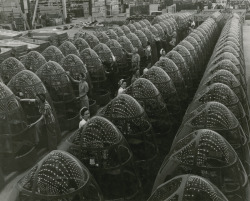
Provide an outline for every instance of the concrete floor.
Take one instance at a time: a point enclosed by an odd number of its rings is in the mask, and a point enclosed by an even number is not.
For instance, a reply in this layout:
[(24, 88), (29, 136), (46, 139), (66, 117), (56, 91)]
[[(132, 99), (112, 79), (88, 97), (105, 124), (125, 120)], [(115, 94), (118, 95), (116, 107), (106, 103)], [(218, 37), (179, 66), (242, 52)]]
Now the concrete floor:
[[(245, 58), (246, 72), (246, 77), (247, 81), (248, 89), (250, 88), (250, 20), (246, 20), (243, 27), (243, 45)], [(17, 182), (25, 175), (25, 173), (21, 173), (5, 186), (5, 187), (0, 193), (0, 201), (17, 201), (17, 197), (18, 193), (16, 186)], [(68, 30), (67, 32), (72, 35), (73, 34), (78, 30), (75, 29), (71, 29), (73, 30)], [(248, 98), (250, 101), (250, 90), (248, 90)], [(78, 18), (78, 21), (72, 23), (77, 23), (82, 20), (81, 19), (79, 20)], [(61, 148), (60, 144), (59, 147)]]
[(246, 72), (247, 88), (248, 89), (247, 92), (248, 100), (250, 100), (250, 69), (250, 20), (246, 20), (243, 27), (243, 42), (244, 54), (245, 60)]
[[(245, 20), (245, 22), (243, 28), (243, 45), (244, 57), (245, 61), (246, 73), (247, 87), (247, 95), (249, 103), (250, 103), (250, 71), (250, 20)], [(250, 197), (250, 191), (248, 187), (248, 194)], [(250, 144), (249, 145), (250, 147)], [(250, 180), (249, 181), (250, 183)]]

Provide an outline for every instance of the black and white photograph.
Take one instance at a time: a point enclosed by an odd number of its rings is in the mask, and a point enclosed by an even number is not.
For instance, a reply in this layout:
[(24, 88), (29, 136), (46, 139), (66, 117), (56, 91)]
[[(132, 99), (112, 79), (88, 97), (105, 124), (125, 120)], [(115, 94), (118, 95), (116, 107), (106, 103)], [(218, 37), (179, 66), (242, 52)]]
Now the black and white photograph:
[(250, 201), (250, 31), (250, 0), (0, 0), (0, 201)]

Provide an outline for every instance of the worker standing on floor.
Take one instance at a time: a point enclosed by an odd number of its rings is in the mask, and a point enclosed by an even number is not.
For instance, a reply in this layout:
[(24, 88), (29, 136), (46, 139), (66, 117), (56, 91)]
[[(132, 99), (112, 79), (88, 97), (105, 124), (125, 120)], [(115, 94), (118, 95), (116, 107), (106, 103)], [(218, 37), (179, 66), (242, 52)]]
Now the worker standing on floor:
[(132, 70), (132, 74), (135, 74), (138, 69), (140, 72), (140, 55), (138, 53), (138, 49), (136, 48), (134, 48), (132, 52), (132, 53), (127, 52), (124, 48), (123, 50), (127, 53), (127, 55), (131, 56), (131, 61), (132, 67), (131, 72)]
[(70, 76), (69, 72), (67, 72), (67, 74), (69, 78), (72, 82), (77, 83), (79, 86), (79, 98), (81, 103), (81, 107), (87, 107), (89, 110), (89, 101), (88, 96), (87, 94), (89, 90), (89, 86), (87, 82), (86, 81), (86, 75), (84, 73), (80, 73), (79, 76), (79, 80), (75, 80), (74, 78)]
[(43, 130), (45, 125), (47, 136), (47, 142), (48, 148), (50, 151), (58, 149), (57, 148), (57, 142), (56, 123), (55, 118), (52, 112), (52, 109), (49, 103), (47, 102), (45, 94), (37, 94), (36, 97), (36, 99), (21, 99), (21, 98), (17, 96), (16, 98), (21, 102), (33, 102), (37, 104), (39, 112), (41, 115), (41, 117), (35, 122), (28, 126), (30, 127), (34, 125), (36, 125), (37, 136), (36, 137), (36, 143), (38, 143), (42, 138), (43, 140), (44, 136)]

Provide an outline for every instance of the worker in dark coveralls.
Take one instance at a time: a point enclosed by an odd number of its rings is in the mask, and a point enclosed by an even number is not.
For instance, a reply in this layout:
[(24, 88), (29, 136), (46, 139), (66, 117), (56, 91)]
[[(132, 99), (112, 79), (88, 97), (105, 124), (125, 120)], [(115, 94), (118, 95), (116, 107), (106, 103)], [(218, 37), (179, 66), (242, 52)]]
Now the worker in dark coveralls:
[(118, 75), (118, 71), (117, 66), (116, 59), (112, 54), (112, 58), (108, 61), (102, 61), (102, 63), (105, 69), (105, 73), (107, 78), (107, 84), (111, 94), (111, 98), (114, 98), (118, 89), (117, 80)]

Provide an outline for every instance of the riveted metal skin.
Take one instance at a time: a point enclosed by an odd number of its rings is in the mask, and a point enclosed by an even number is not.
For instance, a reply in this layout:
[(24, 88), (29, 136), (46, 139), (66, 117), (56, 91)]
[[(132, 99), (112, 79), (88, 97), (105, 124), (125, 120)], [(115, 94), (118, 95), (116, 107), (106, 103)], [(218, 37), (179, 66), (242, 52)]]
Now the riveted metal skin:
[(149, 201), (169, 201), (173, 199), (171, 198), (179, 198), (183, 200), (189, 200), (190, 198), (193, 200), (201, 200), (206, 199), (211, 200), (228, 201), (228, 200), (225, 196), (213, 183), (202, 177), (195, 175), (182, 175), (172, 178), (174, 179), (169, 180), (162, 184), (157, 187), (148, 200)]
[[(158, 67), (152, 66), (147, 72), (143, 74), (142, 78), (145, 78), (152, 82), (159, 91), (161, 94), (163, 99), (166, 104), (167, 109), (169, 113), (169, 117), (170, 121), (172, 124), (172, 132), (175, 133), (180, 124), (180, 122), (183, 116), (182, 108), (181, 105), (180, 100), (174, 85), (171, 79), (166, 72), (162, 69)], [(170, 141), (174, 135), (171, 136), (169, 131), (167, 140)], [(168, 120), (164, 117), (164, 121)], [(155, 131), (159, 130), (157, 127)], [(161, 114), (162, 112), (158, 113)]]
[(116, 34), (117, 34), (118, 38), (122, 36), (125, 36), (125, 34), (121, 28), (122, 27), (114, 27), (113, 29)]
[(145, 53), (141, 42), (137, 35), (133, 33), (130, 33), (126, 35), (127, 37), (131, 42), (133, 46), (133, 47), (138, 49), (138, 52), (141, 58), (142, 59), (145, 55)]
[(134, 155), (136, 164), (139, 166), (143, 166), (150, 163), (156, 157), (157, 153), (157, 146), (154, 139), (155, 137), (152, 131), (152, 126), (143, 108), (134, 98), (130, 96), (125, 94), (121, 94), (116, 97), (112, 100), (105, 106), (101, 108), (97, 115), (104, 117), (111, 121), (121, 132), (124, 136), (128, 142)]
[[(73, 90), (68, 77), (67, 77), (66, 73), (62, 67), (57, 63), (53, 61), (49, 61), (41, 67), (40, 67), (36, 73), (38, 76), (43, 82), (51, 95), (52, 99), (52, 100), (57, 101), (66, 100), (70, 100), (74, 99), (74, 95)], [(67, 93), (67, 96), (65, 96), (65, 93)]]
[(198, 70), (199, 60), (197, 51), (191, 43), (184, 39), (184, 40), (179, 43), (179, 45), (180, 45), (186, 48), (189, 52), (191, 56), (191, 62), (193, 59), (194, 65), (193, 63), (193, 68), (191, 68), (192, 76), (196, 79), (200, 79), (196, 76), (198, 76), (197, 74)]
[(134, 24), (128, 24), (127, 26), (133, 34), (134, 33), (138, 30), (137, 29)]
[(198, 56), (198, 68), (197, 70), (200, 76), (202, 74), (204, 62), (202, 58), (204, 58), (204, 55), (201, 49), (201, 47), (197, 41), (196, 40), (196, 39), (190, 36), (188, 36), (184, 39), (187, 41), (192, 44), (196, 51)]
[(74, 44), (78, 50), (80, 52), (85, 49), (87, 48), (91, 48), (90, 47), (87, 42), (87, 41), (82, 38), (78, 37), (80, 38), (75, 39)]
[(97, 53), (97, 54), (103, 63), (104, 62), (111, 63), (115, 61), (113, 60), (114, 56), (112, 52), (108, 46), (105, 44), (101, 43), (99, 44), (92, 49)]
[[(134, 47), (130, 39), (126, 38), (128, 37), (124, 35), (124, 36), (119, 37), (118, 40), (117, 40), (122, 47), (124, 49), (125, 49), (126, 52), (131, 53), (133, 52), (134, 48)], [(130, 55), (127, 55), (127, 62), (130, 70), (132, 68), (131, 57)]]
[[(118, 90), (117, 87), (113, 86), (117, 83), (118, 83), (117, 76), (117, 68), (115, 58), (112, 52), (108, 46), (105, 44), (101, 43), (96, 46), (95, 46), (93, 50), (94, 50), (100, 59), (106, 72), (109, 72), (106, 77), (107, 77), (107, 89), (108, 87), (111, 92), (111, 95), (114, 96), (114, 93)], [(99, 85), (101, 86), (98, 87), (101, 91), (104, 86)]]
[(144, 27), (138, 22), (135, 22), (133, 25), (135, 26), (136, 30), (140, 30)]
[(246, 114), (242, 105), (237, 96), (227, 85), (220, 83), (213, 83), (202, 90), (198, 90), (195, 96), (194, 96), (192, 104), (190, 104), (183, 119), (183, 123), (184, 122), (189, 119), (189, 113), (190, 113), (197, 108), (203, 104), (210, 101), (216, 101), (221, 103), (227, 107), (235, 116), (238, 120), (242, 128), (248, 139), (249, 139), (249, 129), (248, 118)]
[(118, 38), (118, 41), (120, 44), (127, 52), (132, 53), (132, 52), (134, 48), (134, 47), (129, 39), (125, 36), (122, 36)]
[(69, 71), (71, 75), (74, 79), (77, 79), (80, 73), (82, 73), (86, 74), (88, 72), (86, 67), (84, 63), (82, 61), (78, 56), (73, 54), (69, 54), (61, 61), (61, 65), (65, 71)]
[(151, 81), (159, 91), (161, 94), (163, 99), (167, 106), (168, 110), (172, 116), (173, 116), (177, 119), (180, 119), (181, 117), (181, 111), (180, 100), (173, 82), (169, 76), (164, 70), (159, 67), (153, 66), (141, 77), (144, 78), (145, 78)]
[(238, 52), (238, 53), (242, 59), (243, 61), (244, 59), (244, 55), (241, 48), (239, 48), (241, 47), (237, 45), (240, 45), (236, 43), (238, 42), (236, 41), (225, 40), (223, 41), (217, 45), (217, 49), (219, 50), (223, 48), (225, 46), (229, 46), (231, 47)]
[(66, 56), (70, 54), (74, 54), (78, 56), (79, 56), (79, 52), (74, 44), (69, 41), (65, 41), (64, 43), (59, 46), (59, 48), (65, 57)]
[(15, 75), (8, 84), (8, 86), (14, 94), (18, 94), (16, 93), (21, 92), (24, 94), (25, 98), (35, 98), (36, 96), (36, 94), (46, 94), (47, 92), (47, 91), (44, 85), (38, 76), (31, 71), (27, 70), (23, 70)]
[(188, 49), (185, 47), (181, 45), (177, 45), (173, 50), (179, 53), (183, 58), (186, 63), (188, 69), (191, 75), (193, 81), (194, 77), (193, 74), (195, 71), (194, 64), (195, 66), (194, 61)]
[(148, 26), (150, 26), (152, 24), (146, 19), (141, 20)]
[(155, 37), (160, 37), (160, 35), (157, 29), (155, 28), (157, 27), (155, 27), (151, 25), (151, 26), (148, 27), (148, 28), (152, 33), (152, 35), (153, 33)]
[(220, 61), (215, 65), (211, 66), (206, 72), (206, 75), (209, 76), (213, 75), (215, 73), (219, 70), (226, 70), (232, 73), (237, 79), (241, 84), (244, 90), (246, 90), (246, 82), (243, 75), (242, 75), (240, 71), (232, 61), (228, 59), (224, 59)]
[(237, 153), (245, 168), (247, 173), (249, 174), (249, 167), (248, 163), (249, 159), (249, 151), (247, 135), (244, 132), (240, 124), (237, 119), (231, 111), (224, 105), (218, 102), (207, 102), (196, 109), (189, 113), (189, 119), (181, 125), (174, 140), (172, 147), (173, 148), (178, 141), (183, 138), (189, 133), (194, 131), (194, 130), (202, 128), (206, 129), (210, 129), (217, 132), (223, 136), (230, 143)]
[(7, 175), (13, 171), (21, 171), (29, 167), (34, 161), (36, 140), (35, 135), (35, 127), (28, 128), (28, 122), (26, 118), (25, 114), (19, 102), (13, 93), (4, 83), (0, 82), (0, 145), (0, 153), (1, 161), (0, 166), (3, 175)]
[(166, 39), (169, 39), (166, 34), (170, 35), (171, 34), (171, 30), (170, 26), (171, 25), (167, 26), (168, 25), (162, 22), (159, 23), (159, 24), (163, 30), (165, 35)]
[(172, 23), (172, 22), (168, 20), (164, 21), (166, 20), (162, 21), (159, 23), (161, 26), (164, 26), (164, 24), (167, 31), (167, 34), (170, 35), (172, 34), (175, 28)]
[(131, 33), (131, 31), (129, 27), (125, 25), (122, 25), (121, 28), (125, 35), (127, 35)]
[(9, 57), (9, 58), (3, 61), (0, 65), (0, 73), (2, 81), (6, 84), (11, 80), (11, 78), (19, 72), (26, 69), (22, 63), (20, 61), (13, 57)]
[(155, 164), (156, 160), (156, 157), (158, 157), (158, 148), (155, 139), (155, 135), (151, 125), (150, 121), (145, 112), (142, 106), (132, 97), (128, 95), (124, 94), (120, 94), (108, 103), (107, 105), (100, 109), (97, 115), (104, 117), (111, 121), (121, 132), (126, 139), (133, 153), (136, 166), (137, 166), (139, 175), (142, 182), (143, 187), (145, 187), (152, 181), (153, 177), (150, 173), (150, 171), (154, 171), (158, 168), (160, 164)]
[(230, 71), (226, 70), (217, 70), (213, 75), (206, 77), (203, 78), (205, 79), (202, 79), (199, 89), (202, 89), (209, 85), (213, 84), (214, 83), (222, 83), (230, 87), (230, 89), (232, 89), (239, 99), (248, 117), (249, 115), (249, 105), (246, 94), (241, 84), (238, 80)]
[[(132, 200), (137, 198), (141, 185), (135, 169), (133, 158), (133, 154), (131, 151), (127, 142), (121, 133), (115, 126), (115, 125), (105, 118), (99, 116), (95, 116), (88, 121), (83, 127), (78, 129), (75, 133), (68, 138), (66, 143), (67, 151), (74, 155), (76, 157), (84, 164), (85, 164), (96, 179), (101, 188), (106, 200), (112, 200), (123, 199)], [(109, 190), (112, 186), (112, 192)]]
[(158, 90), (154, 85), (153, 83), (148, 80), (143, 78), (139, 78), (128, 87), (125, 89), (123, 93), (130, 95), (143, 105), (145, 111), (150, 119), (155, 132), (160, 136), (168, 136), (169, 138), (173, 137), (172, 134), (172, 123), (170, 120), (166, 105), (164, 102), (162, 97)]
[[(92, 83), (90, 77), (90, 76), (86, 67), (86, 66), (79, 57), (73, 54), (69, 54), (63, 59), (62, 59), (61, 63), (60, 63), (63, 69), (67, 72), (69, 72), (70, 76), (74, 78), (76, 80), (78, 80), (80, 75), (82, 73), (86, 75), (86, 80), (89, 86), (89, 91), (93, 92), (92, 91)], [(79, 87), (77, 83), (72, 83), (73, 88), (75, 93), (78, 98), (79, 95)]]
[(108, 29), (106, 32), (107, 36), (111, 39), (117, 40), (118, 39), (118, 35), (116, 33), (113, 29)]
[(39, 52), (35, 51), (32, 51), (30, 52), (20, 60), (27, 70), (29, 70), (33, 72), (36, 72), (41, 66), (47, 62), (46, 60)]
[(198, 38), (201, 40), (197, 40), (198, 42), (201, 41), (201, 44), (203, 48), (204, 51), (205, 49), (204, 53), (207, 57), (209, 53), (209, 50), (208, 52), (209, 48), (207, 49), (205, 48), (205, 44), (207, 44), (206, 40), (205, 35), (203, 35), (200, 31), (196, 30), (194, 30), (190, 35), (198, 39)]
[(157, 24), (163, 20), (163, 19), (161, 15), (160, 15), (158, 16), (157, 16), (153, 19), (151, 23), (152, 25)]
[(180, 71), (174, 62), (170, 59), (167, 58), (165, 59), (160, 60), (153, 65), (162, 68), (169, 76), (172, 80), (179, 96), (181, 102), (186, 102), (188, 98), (187, 88), (186, 88), (184, 80), (182, 75)]
[(143, 48), (146, 48), (148, 42), (148, 38), (147, 37), (143, 32), (144, 31), (138, 30), (135, 32), (136, 35), (140, 40)]
[(57, 63), (53, 61), (49, 61), (41, 67), (39, 69), (36, 73), (42, 81), (46, 87), (50, 95), (56, 110), (61, 130), (73, 129), (78, 126), (77, 121), (79, 117), (80, 103), (76, 99), (76, 97), (73, 88), (65, 70)]
[(204, 51), (205, 49), (205, 45), (202, 39), (202, 37), (195, 33), (192, 32), (188, 35), (194, 38), (198, 43), (201, 48), (201, 50), (202, 50), (204, 55), (206, 55), (206, 51)]
[(212, 56), (209, 62), (201, 83), (202, 83), (200, 87), (202, 88), (206, 87), (203, 85), (208, 85), (215, 82), (223, 83), (229, 86), (235, 93), (238, 97), (244, 109), (249, 121), (249, 106), (248, 101), (246, 97), (246, 81), (245, 70), (246, 72), (243, 53), (242, 48), (242, 26), (240, 21), (238, 17), (232, 17), (226, 23), (222, 31), (218, 41), (216, 45)]
[(96, 182), (86, 167), (82, 163), (69, 153), (62, 151), (56, 150), (51, 152), (47, 155), (40, 161), (30, 170), (26, 173), (24, 177), (18, 182), (17, 187), (19, 191), (19, 200), (38, 200), (40, 201), (45, 200), (58, 201), (63, 199), (72, 200), (76, 199), (99, 200), (103, 200), (103, 196)]
[(92, 48), (93, 48), (100, 43), (100, 42), (96, 36), (92, 34), (90, 34), (86, 32), (81, 32), (83, 33), (80, 33), (79, 37), (83, 38), (87, 42), (91, 49)]
[(219, 56), (215, 56), (210, 65), (215, 65), (220, 61), (225, 59), (229, 59), (232, 63), (234, 63), (236, 67), (240, 70), (241, 74), (243, 75), (245, 74), (245, 70), (243, 66), (242, 66), (240, 62), (237, 58), (236, 56), (229, 52), (223, 51), (223, 53), (219, 54), (217, 55)]
[(106, 79), (105, 70), (101, 60), (97, 54), (93, 49), (87, 48), (80, 52), (80, 57), (84, 64), (86, 64), (86, 67), (89, 73), (93, 84), (97, 84), (105, 81)]
[[(54, 127), (55, 127), (57, 139), (61, 139), (61, 133), (58, 121), (56, 112), (51, 98), (45, 86), (38, 76), (34, 73), (28, 70), (23, 70), (14, 76), (7, 85), (15, 95), (23, 99), (36, 99), (37, 94), (45, 94), (46, 98), (46, 101), (49, 103), (52, 110), (53, 115), (55, 119)], [(41, 116), (40, 112), (39, 111), (38, 105), (35, 103), (20, 102), (26, 116), (28, 124), (30, 124), (36, 122)], [(42, 136), (43, 140), (43, 141), (47, 142), (46, 136)], [(46, 145), (41, 142), (41, 146), (43, 147)], [(20, 97), (20, 91), (23, 95)]]
[[(177, 142), (170, 153), (165, 159), (159, 171), (154, 184), (153, 190), (163, 183), (165, 179), (170, 179), (181, 174), (194, 174), (206, 178), (220, 189), (222, 193), (226, 196), (228, 200), (248, 200), (248, 196), (247, 189), (249, 185), (247, 175), (242, 164), (232, 146), (220, 135), (212, 130), (202, 129), (190, 133), (182, 139)], [(226, 184), (229, 182), (235, 186), (232, 188)]]
[(159, 60), (160, 56), (161, 56), (160, 54), (160, 50), (163, 48), (163, 44), (161, 40), (160, 35), (157, 29), (153, 26), (149, 26), (148, 28), (149, 30), (154, 36), (156, 44), (157, 51), (157, 55), (158, 59), (156, 60)]
[[(176, 135), (169, 153), (165, 159), (158, 173), (153, 189), (167, 180), (179, 175), (189, 173), (198, 175), (207, 178), (219, 188), (223, 194), (224, 193), (228, 200), (249, 200), (248, 189), (249, 161), (249, 110), (248, 101), (244, 90), (245, 86), (245, 72), (244, 57), (242, 57), (242, 25), (238, 17), (233, 17), (226, 21), (223, 14), (215, 13), (196, 29), (187, 36), (182, 44), (177, 46), (174, 50), (178, 52), (184, 59), (191, 72), (196, 72), (200, 78), (204, 74), (197, 91), (185, 114), (181, 125)], [(184, 22), (189, 18), (186, 14), (181, 15), (175, 14), (176, 21), (180, 30), (186, 27)], [(228, 180), (234, 187), (228, 186)], [(175, 198), (182, 200), (177, 194)], [(211, 52), (215, 44), (214, 53)], [(162, 68), (166, 68), (161, 61)]]
[(94, 35), (99, 39), (100, 43), (104, 43), (104, 44), (108, 42), (110, 39), (108, 35), (104, 32), (94, 32)]
[(137, 22), (141, 25), (142, 28), (147, 28), (147, 27), (146, 23), (141, 20), (142, 21)]
[(45, 49), (42, 53), (42, 54), (48, 63), (48, 61), (53, 61), (58, 63), (62, 62), (61, 61), (64, 57), (63, 52), (62, 54), (61, 50), (54, 46), (49, 46), (49, 47)]
[(157, 50), (157, 46), (154, 34), (147, 28), (143, 28), (141, 31), (144, 33), (147, 38), (148, 42), (150, 43), (151, 49), (151, 60), (152, 64), (157, 62), (159, 57)]
[(161, 39), (162, 40), (166, 40), (166, 37), (163, 29), (159, 24), (155, 24), (154, 27), (156, 28)]
[(174, 62), (178, 68), (184, 80), (185, 85), (190, 93), (194, 93), (193, 90), (194, 90), (193, 85), (192, 78), (189, 70), (187, 64), (184, 59), (180, 53), (174, 50), (168, 52), (166, 56)]
[(105, 44), (109, 47), (113, 54), (116, 60), (116, 62), (118, 69), (118, 75), (122, 78), (123, 78), (130, 75), (130, 70), (129, 66), (127, 62), (127, 58), (128, 59), (126, 54), (123, 50), (123, 48), (118, 41), (111, 39)]

